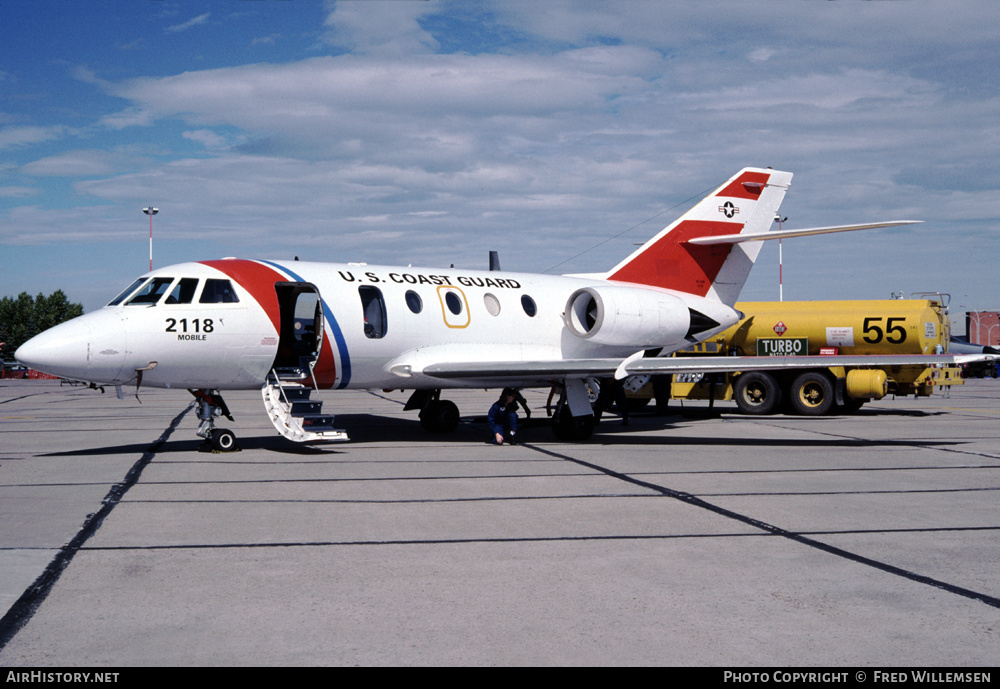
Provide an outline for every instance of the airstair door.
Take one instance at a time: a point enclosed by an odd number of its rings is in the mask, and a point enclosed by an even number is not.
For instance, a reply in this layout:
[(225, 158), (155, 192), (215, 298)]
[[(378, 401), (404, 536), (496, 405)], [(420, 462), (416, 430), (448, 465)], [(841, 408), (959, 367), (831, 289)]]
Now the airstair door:
[(334, 427), (334, 415), (322, 413), (323, 402), (312, 397), (313, 392), (318, 393), (315, 383), (306, 384), (313, 376), (313, 370), (322, 350), (324, 331), (323, 307), (319, 293), (314, 285), (307, 283), (276, 283), (275, 288), (279, 302), (280, 326), (278, 349), (272, 369), (262, 389), (262, 397), (269, 417), (280, 434), (294, 442), (347, 441), (347, 433)]
[(284, 377), (296, 377), (303, 379), (310, 377), (312, 367), (318, 359), (321, 351), (324, 331), (323, 311), (319, 293), (315, 286), (309, 283), (276, 283), (275, 288), (278, 298), (280, 317), (280, 330), (277, 354), (272, 368)]

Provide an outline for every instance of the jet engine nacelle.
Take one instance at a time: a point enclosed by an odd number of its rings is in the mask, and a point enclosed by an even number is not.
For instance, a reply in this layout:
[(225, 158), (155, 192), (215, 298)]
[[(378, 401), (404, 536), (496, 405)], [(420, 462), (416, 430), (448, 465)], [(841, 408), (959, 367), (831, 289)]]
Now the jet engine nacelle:
[(683, 342), (691, 333), (693, 315), (685, 302), (669, 294), (640, 288), (611, 286), (582, 287), (569, 296), (564, 316), (567, 327), (576, 336), (598, 344), (642, 348), (662, 347)]

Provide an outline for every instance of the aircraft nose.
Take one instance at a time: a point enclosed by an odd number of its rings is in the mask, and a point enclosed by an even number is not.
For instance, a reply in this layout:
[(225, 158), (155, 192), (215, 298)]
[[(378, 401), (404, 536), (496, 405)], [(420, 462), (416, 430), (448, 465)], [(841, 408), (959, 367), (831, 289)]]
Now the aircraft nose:
[(44, 331), (21, 345), (14, 354), (17, 361), (34, 369), (64, 378), (89, 382), (106, 383), (119, 383), (119, 376), (125, 359), (126, 341), (123, 323), (120, 315), (113, 309), (103, 309), (66, 322)]

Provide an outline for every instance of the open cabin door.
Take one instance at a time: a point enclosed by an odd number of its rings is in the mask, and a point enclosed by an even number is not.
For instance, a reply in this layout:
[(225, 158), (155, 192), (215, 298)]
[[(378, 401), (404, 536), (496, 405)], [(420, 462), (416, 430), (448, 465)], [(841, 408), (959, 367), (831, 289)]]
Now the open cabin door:
[(316, 287), (309, 283), (276, 283), (275, 288), (278, 300), (280, 316), (280, 330), (278, 348), (273, 367), (276, 371), (286, 372), (291, 377), (297, 376), (307, 378), (321, 351), (324, 331), (323, 311), (319, 293)]
[[(343, 441), (349, 439), (344, 431), (334, 428), (334, 415), (323, 413), (321, 400), (312, 397), (312, 392), (318, 392), (312, 373), (322, 350), (324, 331), (324, 322), (321, 298), (316, 287), (309, 283), (275, 283), (280, 315), (280, 328), (278, 348), (272, 369), (262, 389), (263, 401), (270, 420), (281, 435), (296, 442)], [(313, 379), (311, 385), (306, 384), (307, 379)]]

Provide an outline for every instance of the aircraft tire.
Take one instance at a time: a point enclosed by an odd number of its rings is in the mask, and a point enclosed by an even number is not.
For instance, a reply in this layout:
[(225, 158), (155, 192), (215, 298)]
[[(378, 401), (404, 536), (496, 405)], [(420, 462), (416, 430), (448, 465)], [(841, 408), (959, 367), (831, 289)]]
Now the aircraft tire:
[(574, 417), (569, 414), (568, 408), (564, 408), (563, 412), (553, 421), (553, 432), (558, 440), (569, 442), (581, 442), (587, 440), (592, 435), (595, 424), (595, 420), (593, 415)]
[(420, 415), (421, 426), (427, 431), (433, 433), (450, 433), (456, 429), (460, 420), (460, 413), (456, 404), (448, 400), (430, 401)]
[[(627, 397), (627, 408), (630, 413), (639, 412), (645, 409), (652, 400), (652, 398), (646, 397)], [(617, 402), (615, 403), (616, 408), (619, 406)], [(618, 413), (622, 413), (620, 409)]]
[(211, 434), (210, 441), (213, 449), (222, 452), (233, 452), (237, 450), (235, 433), (227, 429), (215, 429)]
[(740, 376), (737, 382), (734, 396), (738, 407), (744, 413), (754, 415), (766, 415), (775, 413), (779, 407), (782, 398), (780, 386), (774, 376), (766, 372), (749, 372)]
[(826, 414), (832, 409), (834, 402), (834, 392), (833, 385), (829, 378), (821, 372), (808, 371), (799, 375), (792, 384), (790, 394), (791, 405), (797, 414), (811, 416), (817, 416)]

